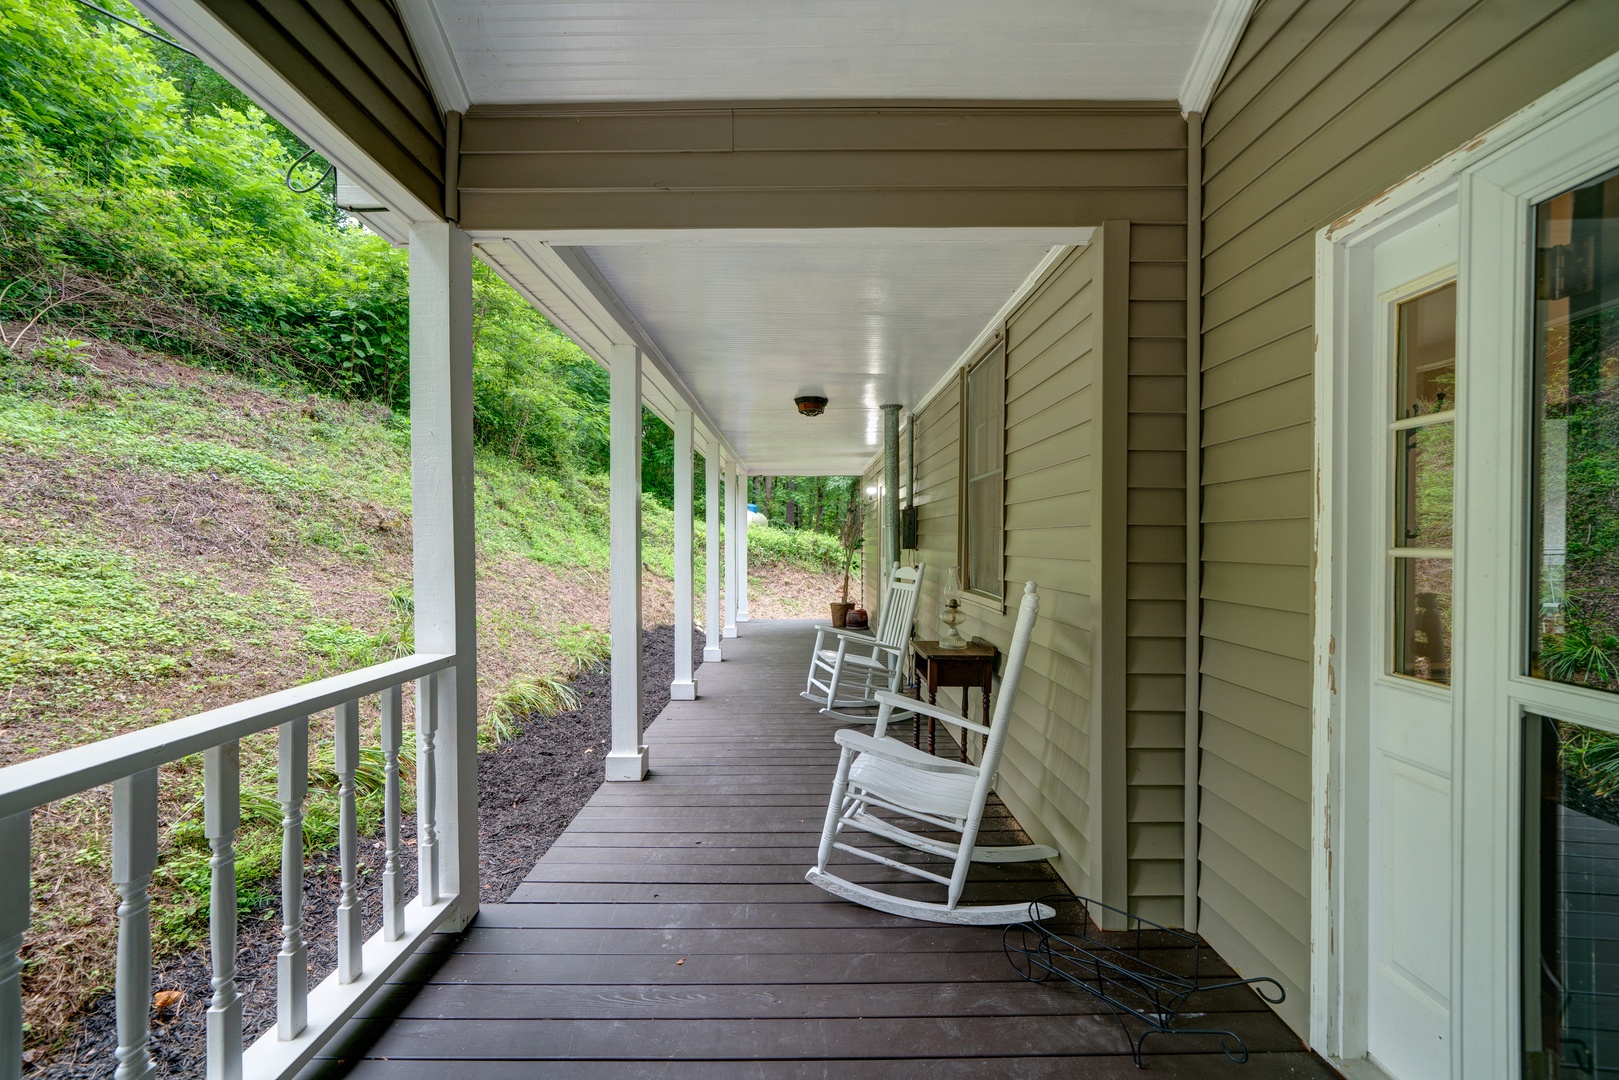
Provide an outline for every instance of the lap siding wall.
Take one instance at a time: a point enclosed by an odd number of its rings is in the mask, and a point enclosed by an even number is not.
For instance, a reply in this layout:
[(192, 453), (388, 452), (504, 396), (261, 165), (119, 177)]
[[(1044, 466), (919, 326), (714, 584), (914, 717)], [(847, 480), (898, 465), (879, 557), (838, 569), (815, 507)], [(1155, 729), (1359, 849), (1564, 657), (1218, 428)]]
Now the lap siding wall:
[(1300, 1032), (1307, 1027), (1310, 853), (1311, 537), (1315, 233), (1619, 48), (1619, 21), (1610, 0), (1261, 0), (1205, 116), (1202, 386), (1202, 662), (1200, 929), (1225, 958), (1246, 975), (1275, 974), (1288, 989), (1282, 1016)]

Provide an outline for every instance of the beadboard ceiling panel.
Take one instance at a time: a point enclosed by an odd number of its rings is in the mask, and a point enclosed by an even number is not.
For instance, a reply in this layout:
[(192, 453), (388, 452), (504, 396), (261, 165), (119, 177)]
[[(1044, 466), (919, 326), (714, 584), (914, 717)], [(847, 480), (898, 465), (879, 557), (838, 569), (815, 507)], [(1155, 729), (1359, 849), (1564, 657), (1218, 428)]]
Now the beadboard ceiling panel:
[[(1051, 246), (1042, 242), (889, 239), (869, 236), (838, 241), (663, 243), (591, 246), (583, 250), (728, 436), (751, 472), (763, 474), (850, 474), (859, 472), (881, 445), (881, 403), (898, 402), (910, 409), (950, 369), (1043, 260)], [(824, 415), (810, 419), (797, 414), (793, 398), (816, 393), (831, 399)]]
[(1174, 100), (1180, 92), (1219, 0), (752, 0), (435, 0), (435, 13), (467, 98), (477, 103), (851, 99)]

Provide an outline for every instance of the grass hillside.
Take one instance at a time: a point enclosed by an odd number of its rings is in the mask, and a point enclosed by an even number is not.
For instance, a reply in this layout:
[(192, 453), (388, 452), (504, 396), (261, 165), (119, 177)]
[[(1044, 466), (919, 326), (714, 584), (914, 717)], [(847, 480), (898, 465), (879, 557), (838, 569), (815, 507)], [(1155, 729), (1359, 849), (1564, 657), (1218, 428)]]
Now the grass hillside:
[[(0, 350), (0, 765), (56, 751), (412, 651), (409, 423), (387, 407), (254, 382), (106, 340), (57, 337), (0, 324), (13, 348)], [(476, 489), (481, 743), (495, 742), (512, 715), (554, 707), (561, 683), (606, 654), (608, 536), (604, 479), (544, 475), (495, 452), (479, 452)], [(109, 793), (104, 789), (42, 808), (35, 816), (35, 920), (25, 952), (31, 1042), (59, 1038), (74, 1010), (110, 986), (113, 896), (109, 880)], [(193, 946), (206, 926), (206, 849), (200, 837), (200, 758), (163, 770), (164, 858), (153, 892), (162, 949)], [(760, 616), (810, 614), (830, 591), (831, 541), (759, 530), (753, 548), (754, 609)], [(253, 907), (277, 869), (279, 814), (274, 804), (273, 735), (243, 745), (245, 823), (238, 858), (245, 907)], [(644, 505), (646, 624), (672, 622), (672, 512), (649, 496)], [(314, 719), (308, 846), (313, 853), (336, 842), (329, 717)], [(380, 816), (380, 793), (365, 792), (362, 826)]]

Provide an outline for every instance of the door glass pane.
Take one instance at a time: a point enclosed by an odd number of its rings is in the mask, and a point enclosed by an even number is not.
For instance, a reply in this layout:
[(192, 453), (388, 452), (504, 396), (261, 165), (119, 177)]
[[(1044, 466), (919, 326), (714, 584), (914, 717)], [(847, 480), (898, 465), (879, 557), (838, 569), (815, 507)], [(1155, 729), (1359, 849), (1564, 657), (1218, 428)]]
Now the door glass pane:
[(1394, 546), (1436, 549), (1452, 548), (1452, 524), (1454, 517), (1454, 423), (1445, 419), (1429, 425), (1397, 430), (1395, 446), (1399, 489)]
[(1531, 716), (1526, 751), (1525, 877), (1523, 924), (1525, 945), (1524, 1076), (1588, 1080), (1619, 1075), (1619, 735)]
[(1531, 537), (1530, 670), (1536, 676), (1619, 692), (1619, 172), (1570, 190), (1538, 206), (1534, 340), (1534, 493)]
[(1399, 416), (1409, 417), (1453, 409), (1455, 405), (1456, 358), (1456, 283), (1450, 283), (1401, 303), (1398, 310), (1399, 376)]
[(1395, 645), (1394, 668), (1396, 673), (1440, 684), (1449, 684), (1452, 631), (1452, 564), (1449, 558), (1402, 558), (1394, 558), (1395, 582)]

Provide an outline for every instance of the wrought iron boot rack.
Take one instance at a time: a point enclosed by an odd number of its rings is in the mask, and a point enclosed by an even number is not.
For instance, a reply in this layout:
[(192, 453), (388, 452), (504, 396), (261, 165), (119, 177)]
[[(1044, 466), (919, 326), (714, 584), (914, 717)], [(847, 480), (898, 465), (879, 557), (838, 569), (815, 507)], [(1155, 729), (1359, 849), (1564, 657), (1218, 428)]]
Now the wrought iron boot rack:
[[(1250, 1055), (1244, 1038), (1231, 1031), (1190, 1026), (1186, 1022), (1207, 1012), (1186, 1010), (1189, 1001), (1196, 1007), (1200, 996), (1247, 985), (1273, 1006), (1285, 1000), (1285, 989), (1271, 977), (1234, 978), (1202, 974), (1206, 948), (1197, 936), (1172, 929), (1092, 899), (1060, 895), (1042, 897), (1031, 909), (1043, 904), (1056, 910), (1056, 916), (1043, 920), (1035, 918), (1007, 926), (1002, 939), (1008, 959), (1023, 978), (1040, 984), (1054, 977), (1096, 996), (1118, 1021), (1130, 1045), (1135, 1066), (1142, 1067), (1143, 1045), (1151, 1035), (1202, 1035), (1217, 1038), (1223, 1054), (1237, 1064), (1245, 1063)], [(1092, 912), (1110, 912), (1125, 928), (1114, 931), (1102, 930)], [(1176, 959), (1175, 972), (1148, 959), (1149, 952)]]

